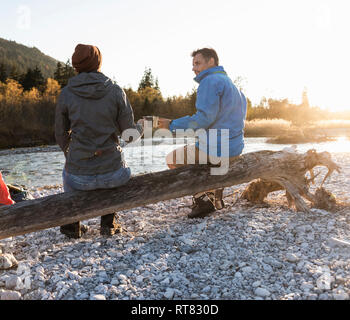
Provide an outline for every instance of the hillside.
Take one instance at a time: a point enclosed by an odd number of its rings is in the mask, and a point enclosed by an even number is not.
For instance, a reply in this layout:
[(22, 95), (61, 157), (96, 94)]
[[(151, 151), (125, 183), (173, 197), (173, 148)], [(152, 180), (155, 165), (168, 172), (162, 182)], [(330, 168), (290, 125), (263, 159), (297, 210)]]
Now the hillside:
[(26, 72), (28, 68), (34, 68), (37, 66), (41, 69), (42, 73), (45, 78), (54, 76), (53, 75), (58, 61), (51, 57), (46, 55), (36, 48), (35, 47), (31, 48), (21, 44), (16, 43), (15, 41), (11, 41), (0, 38), (0, 64), (2, 63), (5, 65), (7, 73), (10, 73), (12, 66), (16, 67), (18, 73), (22, 74)]

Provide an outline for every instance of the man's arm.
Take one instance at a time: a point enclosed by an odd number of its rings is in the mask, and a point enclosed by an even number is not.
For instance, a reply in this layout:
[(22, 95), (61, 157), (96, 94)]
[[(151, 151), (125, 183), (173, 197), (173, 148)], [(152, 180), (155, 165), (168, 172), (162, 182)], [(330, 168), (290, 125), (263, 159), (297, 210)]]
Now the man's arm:
[(169, 127), (171, 131), (178, 129), (191, 129), (196, 130), (202, 128), (207, 129), (215, 122), (217, 115), (219, 111), (220, 103), (220, 96), (222, 92), (221, 86), (219, 82), (212, 78), (208, 77), (203, 79), (198, 89), (197, 94), (196, 107), (197, 111), (194, 115), (190, 116), (186, 116), (172, 121)]
[(63, 96), (64, 95), (60, 94), (56, 107), (55, 118), (55, 135), (56, 141), (66, 156), (68, 147), (69, 146), (70, 136), (69, 131), (70, 133), (70, 121), (68, 115), (68, 110), (64, 102)]

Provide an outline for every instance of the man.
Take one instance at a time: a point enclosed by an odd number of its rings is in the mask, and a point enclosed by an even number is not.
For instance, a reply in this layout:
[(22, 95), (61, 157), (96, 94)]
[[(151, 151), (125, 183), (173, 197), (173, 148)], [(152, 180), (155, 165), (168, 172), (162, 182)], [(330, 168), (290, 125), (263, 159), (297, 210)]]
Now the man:
[[(203, 48), (192, 53), (193, 63), (193, 70), (196, 75), (194, 80), (200, 84), (197, 91), (196, 108), (196, 113), (191, 116), (186, 116), (172, 121), (161, 117), (158, 122), (160, 128), (168, 128), (172, 131), (176, 131), (176, 129), (194, 129), (192, 130), (205, 129), (208, 134), (203, 138), (199, 138), (194, 147), (186, 146), (182, 148), (175, 150), (168, 155), (166, 159), (168, 167), (172, 169), (188, 164), (198, 164), (203, 157), (206, 157), (208, 162), (217, 164), (217, 159), (221, 160), (233, 158), (241, 154), (244, 147), (244, 122), (246, 115), (247, 104), (245, 96), (236, 87), (226, 73), (223, 67), (219, 65), (219, 61), (217, 53), (213, 49), (207, 48)], [(223, 197), (223, 189), (218, 189), (194, 195), (192, 211), (188, 217), (191, 218), (203, 218), (216, 210), (224, 207)], [(217, 139), (210, 139), (209, 129), (216, 129)], [(222, 143), (225, 142), (228, 150), (222, 150)], [(225, 133), (228, 129), (228, 136), (225, 141)], [(182, 159), (182, 164), (177, 160)]]
[[(79, 74), (70, 79), (67, 86), (63, 88), (57, 103), (55, 121), (55, 134), (57, 142), (65, 154), (66, 160), (63, 172), (63, 183), (65, 192), (76, 190), (90, 190), (112, 188), (120, 186), (128, 182), (131, 172), (124, 160), (123, 152), (119, 144), (118, 136), (126, 129), (137, 129), (141, 137), (143, 130), (141, 121), (137, 126), (134, 122), (133, 111), (124, 91), (110, 79), (101, 73), (102, 55), (96, 46), (78, 44), (72, 57), (72, 65)], [(115, 212), (101, 217), (101, 235), (111, 236), (119, 230)], [(73, 238), (80, 238), (88, 229), (79, 222), (61, 226), (60, 231), (67, 236)]]

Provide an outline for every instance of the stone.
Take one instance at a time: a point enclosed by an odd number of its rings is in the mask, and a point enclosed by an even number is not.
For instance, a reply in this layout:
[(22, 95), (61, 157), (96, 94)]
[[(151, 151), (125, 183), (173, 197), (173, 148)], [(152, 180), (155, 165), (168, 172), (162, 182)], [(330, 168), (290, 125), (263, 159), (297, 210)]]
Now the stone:
[(83, 294), (82, 292), (79, 296), (79, 300), (85, 300), (89, 299), (89, 294), (85, 292)]
[(106, 300), (106, 297), (104, 295), (100, 294), (95, 294), (97, 295), (93, 295), (91, 298), (91, 300)]
[(0, 300), (20, 300), (21, 298), (21, 293), (14, 291), (5, 290), (1, 292), (0, 293)]
[(292, 253), (287, 253), (286, 255), (286, 259), (288, 262), (292, 262), (294, 263), (299, 261), (300, 260), (298, 256)]
[(328, 293), (323, 293), (319, 295), (319, 300), (329, 300), (330, 299)]
[(302, 283), (302, 284), (300, 288), (304, 291), (309, 291), (314, 288), (314, 285), (311, 283), (306, 282)]
[(254, 291), (255, 295), (262, 297), (267, 297), (271, 295), (271, 293), (266, 289), (260, 287), (258, 288)]
[(163, 285), (169, 285), (170, 284), (170, 280), (168, 277), (166, 278), (162, 281), (160, 283)]
[(118, 276), (121, 281), (121, 282), (126, 283), (128, 279), (128, 277), (123, 274), (121, 274)]
[(5, 285), (6, 289), (13, 290), (11, 289), (21, 290), (23, 287), (23, 283), (20, 277), (16, 276), (11, 276), (7, 278), (6, 281)]
[(0, 270), (4, 270), (9, 269), (18, 265), (18, 263), (15, 257), (11, 254), (7, 253), (8, 254), (0, 254)]
[(95, 287), (94, 291), (100, 294), (106, 294), (108, 290), (108, 287), (106, 285), (100, 284), (96, 287)]
[(211, 289), (211, 287), (209, 286), (207, 286), (203, 288), (202, 291), (204, 293), (206, 293), (210, 291)]
[(91, 248), (95, 249), (101, 246), (101, 243), (99, 242), (95, 242), (97, 243), (93, 243), (91, 246)]
[(334, 280), (334, 278), (329, 274), (331, 273), (324, 273), (317, 279), (316, 284), (318, 289), (323, 290), (330, 290), (331, 288), (331, 284)]
[(343, 291), (339, 291), (341, 292), (333, 293), (333, 298), (336, 300), (349, 300), (349, 294)]
[(350, 248), (350, 241), (343, 240), (332, 237), (328, 240), (328, 244), (332, 247), (339, 246), (344, 246), (348, 248)]
[(245, 266), (247, 267), (244, 267), (240, 270), (244, 273), (250, 273), (254, 270), (249, 266)]
[(168, 299), (172, 299), (174, 296), (175, 291), (173, 289), (169, 288), (168, 287), (165, 293), (164, 292), (164, 297)]

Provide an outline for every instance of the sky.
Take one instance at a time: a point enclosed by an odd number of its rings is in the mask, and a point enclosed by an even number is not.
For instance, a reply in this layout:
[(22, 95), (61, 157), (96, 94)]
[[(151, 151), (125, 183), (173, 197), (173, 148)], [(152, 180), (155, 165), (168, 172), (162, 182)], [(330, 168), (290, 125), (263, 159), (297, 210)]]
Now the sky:
[(348, 16), (350, 5), (348, 0), (178, 0), (93, 0), (50, 0), (12, 1), (0, 0), (0, 37), (32, 47), (36, 47), (47, 55), (64, 62), (70, 59), (77, 43), (98, 45), (103, 57), (102, 72), (116, 81), (123, 87), (131, 87), (136, 90), (146, 68), (151, 68), (154, 76), (158, 78), (162, 96), (185, 95), (198, 86), (193, 80), (191, 51), (204, 47), (210, 47), (216, 50), (222, 65), (233, 81), (238, 77), (243, 78), (243, 92), (254, 104), (258, 104), (262, 97), (280, 99), (287, 98), (292, 102), (300, 104), (303, 90), (307, 90), (310, 104), (333, 111), (350, 110), (348, 91), (350, 68), (350, 42), (348, 38), (350, 23)]

